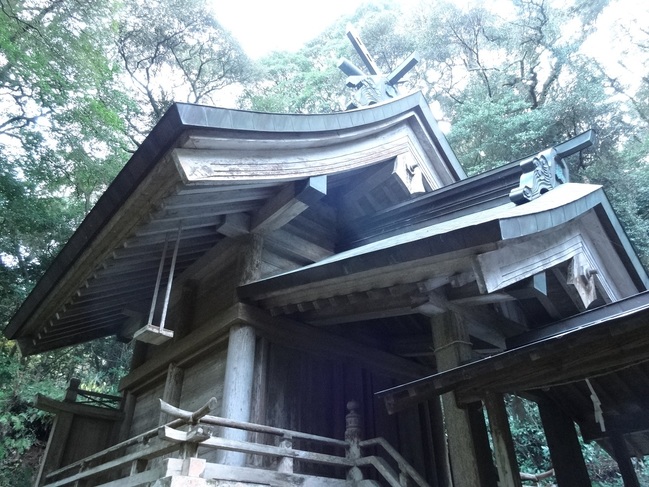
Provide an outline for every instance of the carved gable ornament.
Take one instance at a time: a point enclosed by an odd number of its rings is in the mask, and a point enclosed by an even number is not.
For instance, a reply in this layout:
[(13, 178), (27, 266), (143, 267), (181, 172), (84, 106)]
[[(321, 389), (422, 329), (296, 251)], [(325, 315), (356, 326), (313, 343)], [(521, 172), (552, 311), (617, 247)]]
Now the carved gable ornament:
[(521, 204), (531, 201), (557, 186), (569, 182), (569, 175), (568, 168), (563, 159), (594, 145), (595, 135), (593, 131), (589, 130), (561, 144), (543, 151), (536, 155), (524, 160), (519, 164), (523, 173), (520, 178), (519, 187), (510, 191), (510, 200), (517, 204)]

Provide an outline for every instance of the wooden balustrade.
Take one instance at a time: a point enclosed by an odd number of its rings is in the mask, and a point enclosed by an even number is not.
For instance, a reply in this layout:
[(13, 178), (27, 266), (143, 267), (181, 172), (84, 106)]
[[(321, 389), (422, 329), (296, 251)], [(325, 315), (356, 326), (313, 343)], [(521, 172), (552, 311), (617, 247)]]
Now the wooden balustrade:
[[(208, 414), (216, 406), (216, 400), (212, 399), (196, 412), (182, 410), (161, 401), (161, 410), (174, 419), (163, 426), (149, 431), (48, 474), (46, 487), (56, 487), (85, 482), (100, 475), (114, 474), (121, 478), (101, 484), (106, 487), (129, 487), (173, 475), (253, 482), (272, 483), (289, 475), (297, 479), (316, 478), (294, 472), (294, 461), (344, 468), (348, 471), (345, 479), (318, 477), (329, 487), (352, 486), (363, 479), (363, 469), (372, 468), (392, 487), (407, 487), (411, 480), (420, 487), (428, 487), (427, 483), (385, 439), (361, 440), (361, 420), (356, 401), (350, 401), (347, 406), (345, 441), (281, 428), (231, 420)], [(197, 457), (198, 447), (271, 457), (277, 460), (275, 471), (209, 463)], [(273, 435), (278, 438), (278, 445), (273, 445), (228, 439), (214, 435), (217, 426)], [(339, 449), (340, 454), (317, 452), (296, 448), (297, 442), (324, 445), (334, 450)], [(378, 447), (387, 454), (389, 461), (379, 456), (363, 456), (363, 449)], [(176, 452), (179, 458), (168, 458), (153, 465), (151, 460)], [(397, 464), (398, 472), (391, 466)], [(127, 451), (136, 447), (136, 451)]]
[(69, 382), (64, 399), (65, 402), (74, 402), (88, 405), (98, 407), (117, 410), (120, 406), (121, 400), (121, 396), (117, 396), (105, 394), (83, 389), (80, 388), (80, 379), (72, 378)]

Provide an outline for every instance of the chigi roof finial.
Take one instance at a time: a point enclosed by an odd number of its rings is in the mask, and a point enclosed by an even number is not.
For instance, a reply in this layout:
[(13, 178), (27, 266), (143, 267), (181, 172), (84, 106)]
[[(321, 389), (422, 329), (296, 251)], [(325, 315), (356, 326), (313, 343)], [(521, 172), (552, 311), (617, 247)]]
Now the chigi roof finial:
[(367, 106), (396, 97), (398, 93), (397, 85), (401, 78), (419, 62), (418, 54), (414, 52), (394, 70), (388, 75), (382, 74), (366, 47), (361, 40), (358, 34), (352, 26), (348, 26), (347, 35), (359, 56), (365, 65), (369, 74), (364, 73), (350, 61), (342, 58), (339, 63), (339, 67), (347, 76), (347, 87), (356, 88), (353, 101), (348, 105), (347, 110), (363, 106)]

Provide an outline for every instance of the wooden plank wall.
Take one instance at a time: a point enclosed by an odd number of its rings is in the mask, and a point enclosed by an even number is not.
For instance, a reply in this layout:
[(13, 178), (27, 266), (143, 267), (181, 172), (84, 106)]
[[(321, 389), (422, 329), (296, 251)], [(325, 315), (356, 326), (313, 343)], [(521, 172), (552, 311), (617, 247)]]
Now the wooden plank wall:
[(200, 361), (184, 369), (184, 379), (179, 407), (186, 410), (194, 411), (206, 404), (211, 397), (216, 397), (218, 405), (217, 410), (211, 412), (212, 415), (220, 415), (220, 411), (223, 394), (223, 387), (225, 372), (225, 366), (227, 354), (227, 349), (224, 347), (208, 354)]
[(154, 384), (142, 392), (137, 397), (129, 437), (133, 437), (158, 426), (160, 414), (159, 398), (163, 397), (165, 378), (163, 377), (161, 381)]
[[(415, 408), (393, 416), (388, 415), (383, 402), (374, 397), (374, 393), (395, 384), (393, 380), (380, 376), (349, 362), (341, 362), (285, 347), (271, 342), (267, 356), (266, 393), (266, 407), (255, 420), (271, 425), (340, 439), (344, 439), (346, 407), (347, 402), (352, 399), (360, 402), (363, 419), (363, 438), (383, 437), (402, 453), (409, 462), (424, 475), (434, 475), (427, 466), (434, 463), (429, 414), (427, 407)], [(295, 469), (303, 473), (326, 474), (321, 467), (298, 465)]]
[[(64, 450), (61, 465), (67, 465), (99, 451), (105, 448), (111, 444), (114, 422), (110, 421), (75, 415), (71, 425), (70, 432)], [(86, 434), (92, 430), (92, 435)]]

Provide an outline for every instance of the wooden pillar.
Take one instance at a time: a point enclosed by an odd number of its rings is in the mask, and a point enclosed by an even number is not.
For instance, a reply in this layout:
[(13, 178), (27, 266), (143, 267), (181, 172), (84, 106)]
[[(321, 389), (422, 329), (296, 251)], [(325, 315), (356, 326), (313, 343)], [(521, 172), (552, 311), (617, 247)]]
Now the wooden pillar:
[(561, 487), (590, 487), (591, 485), (574, 423), (554, 402), (544, 400), (538, 402), (539, 410), (548, 445), (557, 483)]
[(435, 469), (434, 473), (439, 487), (452, 487), (448, 448), (444, 428), (443, 415), (440, 398), (435, 396), (428, 401), (428, 405), (430, 416), (431, 439), (435, 458)]
[[(241, 421), (250, 422), (254, 382), (256, 333), (253, 327), (246, 324), (235, 324), (230, 328), (226, 362), (221, 415), (226, 418)], [(259, 278), (261, 266), (261, 258), (263, 250), (263, 236), (251, 234), (240, 238), (240, 251), (237, 259), (236, 270), (236, 284), (241, 285), (251, 282)], [(246, 462), (246, 453), (219, 450), (217, 457), (217, 462), (228, 465), (237, 466), (244, 466)], [(223, 438), (240, 441), (246, 441), (248, 437), (247, 431), (229, 428), (223, 428)], [(235, 288), (233, 295), (234, 301), (238, 299)]]
[[(442, 401), (447, 432), (452, 475), (454, 487), (474, 487), (480, 485), (480, 477), (468, 410), (457, 407), (454, 393), (447, 393), (442, 396)], [(438, 371), (448, 370), (468, 361), (471, 356), (471, 346), (465, 324), (461, 317), (454, 313), (447, 312), (439, 315), (434, 315), (431, 319), (433, 338)]]
[(616, 462), (617, 462), (625, 487), (640, 487), (639, 481), (635, 470), (631, 461), (626, 442), (623, 435), (618, 433), (614, 433), (610, 435), (610, 440), (613, 447)]
[[(162, 400), (173, 406), (179, 407), (180, 403), (184, 373), (183, 369), (177, 366), (173, 363), (169, 363), (168, 368), (165, 385), (163, 392)], [(163, 425), (172, 419), (165, 412), (160, 412), (159, 425)]]
[(494, 464), (484, 413), (482, 402), (476, 402), (468, 405), (467, 409), (469, 416), (476, 455), (481, 487), (499, 487), (498, 477), (498, 473)]
[(119, 427), (118, 440), (117, 442), (121, 442), (130, 438), (130, 432), (137, 399), (137, 398), (130, 390), (125, 390), (123, 394), (122, 405), (121, 409), (122, 409), (124, 415)]
[(65, 452), (74, 417), (73, 413), (59, 411), (55, 417), (46, 448), (41, 463), (35, 484), (35, 486), (45, 485), (45, 476), (50, 472), (56, 470), (61, 467), (64, 452)]
[(506, 409), (502, 394), (488, 393), (484, 399), (484, 401), (487, 411), (493, 442), (500, 487), (522, 487), (520, 473), (516, 459), (514, 446)]
[[(230, 329), (225, 374), (223, 400), (221, 415), (226, 418), (246, 422), (250, 420), (254, 370), (255, 344), (256, 338), (254, 329), (251, 325), (237, 324)], [(218, 462), (229, 465), (240, 466), (245, 465), (246, 454), (237, 452), (219, 451)], [(241, 441), (247, 441), (247, 432), (242, 430), (227, 428), (223, 432), (223, 438)]]

